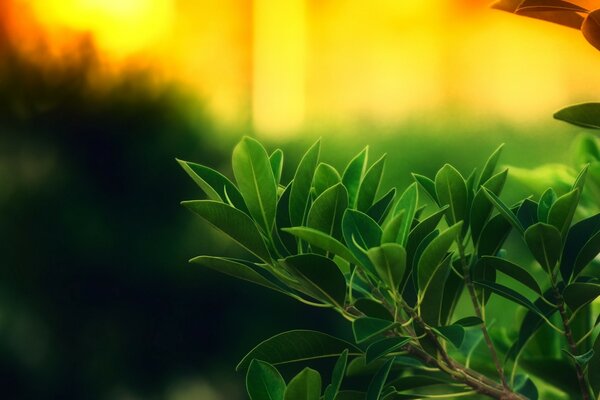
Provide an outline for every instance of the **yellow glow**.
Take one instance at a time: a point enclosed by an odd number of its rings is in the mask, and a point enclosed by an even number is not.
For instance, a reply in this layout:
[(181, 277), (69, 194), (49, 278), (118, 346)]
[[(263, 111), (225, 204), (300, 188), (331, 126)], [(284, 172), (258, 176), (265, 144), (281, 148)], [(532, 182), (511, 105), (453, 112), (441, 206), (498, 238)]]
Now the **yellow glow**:
[(46, 24), (57, 25), (79, 31), (90, 32), (94, 37), (98, 45), (104, 50), (120, 56), (145, 49), (167, 36), (173, 19), (174, 9), (173, 0), (37, 0), (32, 3), (35, 14)]

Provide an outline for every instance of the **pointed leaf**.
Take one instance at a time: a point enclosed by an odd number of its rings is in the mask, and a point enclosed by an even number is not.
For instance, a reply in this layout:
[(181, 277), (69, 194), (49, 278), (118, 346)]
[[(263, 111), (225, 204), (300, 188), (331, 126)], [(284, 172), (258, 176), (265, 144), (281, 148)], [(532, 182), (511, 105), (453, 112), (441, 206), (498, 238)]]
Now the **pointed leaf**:
[(440, 262), (439, 267), (434, 270), (429, 278), (429, 284), (423, 291), (421, 295), (422, 298), (419, 302), (419, 312), (424, 322), (433, 326), (440, 325), (441, 317), (442, 302), (444, 298), (444, 288), (450, 272), (451, 256), (447, 256)]
[(284, 400), (284, 394), (286, 387), (285, 382), (277, 370), (273, 366), (266, 362), (259, 360), (252, 360), (246, 376), (246, 385), (249, 396), (251, 400)]
[(392, 317), (389, 310), (385, 308), (382, 304), (374, 300), (365, 297), (357, 299), (354, 303), (354, 307), (356, 308), (368, 317), (372, 317), (380, 319), (387, 319), (391, 321)]
[(465, 333), (464, 328), (459, 325), (449, 325), (451, 326), (446, 326), (434, 328), (431, 329), (440, 335), (445, 339), (451, 343), (458, 349), (461, 345), (464, 339)]
[(269, 252), (255, 223), (248, 215), (233, 207), (220, 202), (209, 200), (182, 201), (183, 205), (232, 238), (249, 251), (266, 262), (270, 262), (271, 258)]
[(396, 194), (396, 189), (392, 188), (383, 196), (372, 205), (367, 212), (368, 217), (369, 216), (379, 224), (381, 224), (387, 216), (391, 208), (394, 199)]
[(486, 223), (479, 238), (477, 245), (477, 253), (479, 257), (487, 255), (497, 255), (509, 234), (512, 228), (512, 226), (508, 220), (501, 214), (497, 214)]
[(430, 216), (424, 219), (419, 223), (410, 231), (406, 246), (407, 254), (407, 261), (409, 264), (409, 269), (413, 269), (413, 261), (417, 261), (419, 260), (414, 260), (417, 249), (426, 237), (434, 231), (441, 220), (445, 212), (445, 209), (441, 209)]
[(494, 172), (503, 149), (504, 144), (502, 144), (492, 153), (488, 159), (485, 164), (478, 182), (478, 186), (482, 185), (494, 176)]
[(437, 204), (439, 204), (436, 192), (435, 182), (429, 178), (425, 176), (418, 174), (413, 173), (412, 175), (416, 182), (418, 182), (425, 191), (433, 201)]
[[(596, 129), (600, 129), (600, 103), (584, 103), (567, 107), (555, 113), (554, 118), (582, 127)], [(600, 14), (597, 9), (594, 13), (596, 15), (592, 18), (590, 13), (585, 21), (582, 30), (585, 36), (587, 31), (591, 40), (595, 40), (595, 43), (599, 43), (598, 38), (598, 34), (596, 30), (598, 27), (597, 19)]]
[(462, 222), (459, 222), (446, 230), (433, 240), (425, 249), (418, 262), (418, 288), (421, 293), (426, 291), (436, 270), (440, 267), (442, 262), (445, 258), (447, 253), (457, 237), (462, 227)]
[(565, 287), (563, 294), (565, 301), (570, 308), (574, 312), (592, 302), (600, 296), (600, 284), (579, 282), (574, 282)]
[(400, 232), (403, 226), (404, 215), (404, 210), (401, 210), (398, 214), (394, 215), (392, 219), (387, 223), (383, 230), (381, 242), (384, 243), (399, 243)]
[(246, 369), (253, 358), (264, 360), (274, 365), (277, 365), (323, 358), (336, 358), (348, 348), (350, 355), (359, 355), (363, 353), (354, 345), (346, 341), (321, 332), (309, 330), (293, 330), (278, 334), (262, 342), (249, 352), (240, 362), (236, 368), (237, 371)]
[(303, 225), (304, 216), (306, 212), (309, 199), (310, 191), (318, 161), (320, 150), (320, 139), (310, 147), (301, 160), (296, 171), (293, 181), (290, 195), (289, 210), (291, 225), (296, 226)]
[(291, 223), (289, 215), (289, 203), (292, 183), (291, 183), (285, 188), (278, 201), (276, 219), (276, 229), (274, 229), (274, 240), (276, 245), (280, 244), (284, 248), (279, 250), (281, 255), (296, 254), (298, 250), (298, 245), (295, 238), (283, 229), (290, 227)]
[(543, 293), (539, 285), (533, 276), (529, 274), (526, 270), (515, 264), (505, 259), (499, 258), (498, 257), (484, 256), (478, 262), (475, 268), (492, 268), (509, 276), (542, 296)]
[(560, 233), (557, 228), (551, 225), (540, 222), (528, 228), (525, 232), (525, 241), (533, 256), (548, 273), (552, 273), (560, 257), (562, 246), (562, 242)]
[(577, 188), (558, 198), (549, 211), (548, 219), (548, 223), (556, 227), (561, 234), (562, 238), (566, 236), (579, 202), (580, 192)]
[(366, 253), (370, 248), (379, 246), (381, 242), (382, 231), (378, 224), (367, 215), (359, 211), (347, 209), (342, 218), (342, 228), (343, 236), (347, 246), (364, 267), (374, 273), (374, 267), (370, 261)]
[[(582, 251), (586, 244), (596, 233), (600, 232), (600, 214), (595, 215), (582, 220), (573, 225), (568, 232), (561, 260), (561, 274), (564, 281), (569, 282), (573, 273), (578, 256)], [(578, 267), (578, 271), (581, 267), (581, 263), (585, 261), (583, 257)]]
[(446, 215), (449, 224), (454, 224), (465, 219), (468, 205), (467, 200), (467, 190), (465, 181), (461, 174), (453, 167), (447, 163), (437, 172), (435, 179), (435, 186), (437, 198), (440, 205), (449, 205)]
[(514, 290), (502, 285), (495, 283), (491, 282), (479, 281), (474, 281), (473, 283), (483, 288), (488, 289), (494, 293), (499, 295), (515, 303), (525, 307), (538, 315), (542, 315), (541, 311), (530, 301), (526, 298)]
[(337, 306), (344, 307), (346, 292), (346, 282), (344, 276), (335, 263), (335, 262), (328, 258), (317, 254), (302, 254), (288, 257), (284, 260), (285, 264), (294, 269), (304, 279), (313, 286), (320, 299)]
[(389, 359), (374, 376), (371, 382), (368, 387), (367, 393), (366, 400), (380, 400), (382, 392), (386, 382), (392, 365), (394, 360), (393, 358)]
[(354, 335), (356, 343), (361, 343), (376, 336), (393, 328), (396, 324), (395, 322), (388, 320), (384, 320), (376, 318), (368, 317), (362, 317), (355, 320), (352, 324), (352, 328)]
[(319, 400), (321, 393), (321, 376), (316, 370), (306, 367), (290, 381), (285, 391), (284, 400)]
[(510, 224), (522, 234), (524, 234), (524, 229), (520, 222), (516, 216), (506, 204), (497, 196), (492, 192), (485, 188), (483, 188), (484, 192), (495, 207), (502, 216), (507, 219)]
[(342, 380), (344, 376), (346, 368), (348, 356), (348, 350), (345, 350), (340, 356), (335, 365), (332, 374), (332, 380), (331, 384), (327, 386), (326, 391), (325, 389), (323, 400), (334, 400), (339, 392), (341, 385)]
[(388, 354), (399, 350), (409, 342), (411, 338), (403, 337), (391, 337), (382, 339), (373, 343), (367, 348), (366, 355), (366, 363), (368, 364), (381, 358)]
[(277, 149), (270, 155), (269, 159), (275, 180), (278, 185), (280, 183), (283, 168), (284, 156), (282, 149)]
[(524, 229), (526, 229), (538, 222), (543, 222), (538, 220), (537, 211), (539, 206), (538, 203), (530, 199), (525, 199), (519, 207), (516, 215), (518, 219), (522, 225)]
[(597, 232), (590, 240), (586, 242), (579, 253), (575, 262), (574, 269), (574, 277), (577, 277), (582, 270), (595, 259), (597, 258), (600, 253), (600, 232)]
[(368, 149), (367, 147), (351, 160), (344, 171), (342, 177), (342, 181), (348, 190), (349, 200), (349, 205), (351, 208), (355, 208), (359, 188), (366, 168)]
[(344, 186), (340, 182), (326, 190), (316, 199), (312, 205), (308, 215), (307, 222), (307, 227), (319, 230), (339, 240), (342, 238), (341, 223), (342, 216), (348, 206), (348, 195)]
[(324, 163), (319, 163), (314, 174), (313, 186), (315, 193), (317, 197), (326, 190), (331, 187), (341, 182), (341, 178), (337, 170), (332, 166), (328, 164)]
[(418, 204), (418, 192), (416, 183), (412, 183), (405, 191), (400, 198), (394, 210), (394, 215), (398, 215), (402, 211), (405, 217), (401, 220), (396, 241), (395, 242), (405, 247), (408, 237), (417, 208)]
[(406, 271), (406, 252), (404, 248), (398, 244), (394, 243), (385, 243), (380, 246), (369, 249), (367, 255), (375, 267), (375, 269), (378, 274), (390, 289), (396, 291)]
[(305, 241), (311, 245), (319, 248), (331, 253), (339, 256), (352, 264), (359, 264), (359, 262), (345, 245), (336, 239), (320, 231), (311, 228), (301, 227), (294, 227), (290, 228), (284, 228), (283, 230)]
[[(482, 230), (490, 216), (493, 209), (493, 206), (483, 191), (483, 189), (479, 189), (476, 194), (472, 202), (470, 214), (470, 222), (472, 234), (475, 239), (479, 238)], [(503, 188), (507, 177), (508, 170), (505, 170), (493, 176), (483, 183), (483, 186), (497, 195), (499, 195)]]
[(385, 154), (371, 166), (366, 173), (359, 187), (357, 197), (356, 208), (361, 211), (366, 212), (372, 206), (381, 182), (385, 165), (386, 156)]
[(473, 316), (469, 316), (471, 317), (466, 317), (462, 318), (451, 325), (458, 325), (464, 327), (469, 327), (481, 325), (483, 324), (483, 322), (480, 318)]
[(537, 221), (547, 223), (550, 210), (557, 198), (556, 192), (552, 188), (548, 188), (542, 195), (539, 202), (538, 206), (537, 215)]
[(277, 187), (275, 179), (267, 153), (261, 144), (254, 139), (245, 136), (241, 141), (234, 149), (232, 159), (232, 167), (238, 186), (252, 217), (263, 230), (266, 234), (270, 235), (274, 223), (277, 203)]

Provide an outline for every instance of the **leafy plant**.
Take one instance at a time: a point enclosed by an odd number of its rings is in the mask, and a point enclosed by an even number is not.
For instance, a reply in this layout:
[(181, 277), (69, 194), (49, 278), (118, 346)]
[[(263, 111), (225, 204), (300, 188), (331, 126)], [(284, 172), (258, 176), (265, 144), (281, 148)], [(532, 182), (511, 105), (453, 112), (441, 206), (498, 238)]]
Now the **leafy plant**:
[[(284, 155), (279, 149), (269, 154), (259, 142), (246, 136), (234, 149), (232, 163), (236, 184), (212, 168), (184, 161), (178, 162), (209, 198), (181, 203), (248, 250), (247, 259), (209, 256), (195, 257), (192, 262), (271, 289), (309, 305), (333, 309), (350, 323), (352, 342), (322, 332), (301, 330), (288, 331), (261, 342), (236, 367), (247, 372), (246, 386), (251, 400), (327, 399), (403, 399), (437, 397), (484, 396), (500, 399), (537, 399), (538, 387), (586, 399), (600, 395), (600, 361), (599, 316), (592, 316), (592, 303), (600, 294), (597, 256), (600, 251), (600, 213), (573, 223), (588, 170), (584, 167), (567, 193), (559, 196), (550, 188), (538, 202), (528, 198), (509, 206), (500, 197), (509, 171), (495, 171), (502, 147), (495, 151), (479, 172), (474, 171), (466, 178), (451, 165), (444, 165), (433, 178), (414, 173), (415, 182), (399, 193), (395, 188), (378, 197), (386, 157), (382, 157), (369, 166), (367, 148), (354, 157), (342, 171), (319, 161), (320, 143), (315, 143), (302, 158), (290, 183), (280, 183)], [(336, 360), (327, 382), (315, 369), (304, 368), (286, 383), (277, 367), (327, 359)], [(503, 309), (522, 316), (505, 323), (489, 306), (490, 299), (503, 301)], [(519, 240), (506, 242), (511, 231)], [(524, 248), (532, 256), (531, 260), (521, 254)], [(516, 320), (519, 329), (510, 332)]]

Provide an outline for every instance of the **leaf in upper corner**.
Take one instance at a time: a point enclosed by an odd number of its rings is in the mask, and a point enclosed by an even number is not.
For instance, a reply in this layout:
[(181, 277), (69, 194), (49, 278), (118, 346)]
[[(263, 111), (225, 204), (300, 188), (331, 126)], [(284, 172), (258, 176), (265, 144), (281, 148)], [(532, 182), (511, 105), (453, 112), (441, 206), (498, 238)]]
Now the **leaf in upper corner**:
[[(573, 275), (578, 257), (586, 245), (596, 234), (600, 232), (600, 214), (597, 214), (580, 221), (574, 224), (569, 230), (566, 238), (561, 261), (561, 274), (565, 282), (569, 282)], [(589, 257), (582, 256), (577, 268), (577, 273), (581, 272), (582, 264), (586, 264), (585, 261), (590, 262)], [(588, 254), (593, 255), (593, 250)], [(582, 254), (589, 253), (587, 251)]]
[(381, 182), (384, 170), (386, 158), (385, 153), (381, 158), (376, 161), (367, 171), (359, 186), (356, 203), (356, 208), (361, 211), (366, 212), (372, 206)]
[(296, 170), (292, 184), (289, 205), (289, 210), (291, 225), (295, 226), (299, 226), (303, 225), (305, 214), (307, 210), (307, 205), (309, 201), (310, 191), (318, 161), (320, 152), (320, 140), (317, 140), (307, 151), (302, 158)]
[(474, 187), (476, 188), (482, 185), (494, 176), (494, 172), (496, 169), (497, 164), (505, 144), (501, 144), (498, 148), (497, 147), (487, 160), (478, 181), (478, 184)]
[(261, 359), (275, 365), (306, 361), (308, 360), (337, 357), (348, 349), (350, 355), (359, 355), (363, 353), (354, 345), (346, 341), (321, 332), (310, 330), (293, 330), (278, 334), (260, 343), (245, 356), (236, 367), (237, 371), (247, 368), (252, 359)]
[(557, 199), (557, 195), (553, 188), (548, 188), (541, 196), (538, 204), (537, 215), (537, 221), (547, 223), (550, 210), (553, 205)]
[(293, 227), (289, 228), (284, 228), (283, 231), (295, 236), (305, 241), (311, 245), (336, 255), (355, 265), (360, 263), (359, 262), (352, 253), (343, 243), (323, 232), (311, 228), (303, 227)]
[[(472, 234), (475, 239), (479, 238), (479, 236), (490, 216), (493, 209), (493, 206), (483, 191), (483, 189), (479, 189), (476, 194), (472, 202), (469, 220)], [(494, 193), (494, 194), (499, 195), (503, 188), (507, 177), (508, 170), (505, 170), (491, 177), (482, 185)]]
[(348, 163), (348, 164), (342, 175), (342, 181), (348, 191), (349, 199), (349, 208), (355, 208), (359, 189), (366, 167), (368, 152), (368, 147), (366, 147)]
[(332, 166), (328, 164), (324, 163), (319, 163), (314, 174), (313, 185), (314, 190), (317, 197), (326, 190), (331, 187), (341, 182), (341, 177), (336, 169)]
[(389, 337), (377, 341), (371, 344), (367, 349), (365, 355), (366, 359), (366, 363), (368, 364), (381, 358), (392, 352), (398, 351), (410, 341), (410, 338), (404, 337)]
[[(586, 40), (598, 50), (600, 50), (600, 8), (588, 13), (581, 27), (581, 30)], [(588, 124), (588, 127), (599, 128), (600, 116), (597, 112), (597, 109), (594, 109), (591, 114), (591, 120), (587, 120)]]
[(396, 189), (392, 188), (384, 195), (372, 205), (369, 209), (366, 214), (369, 216), (379, 224), (380, 224), (384, 221), (391, 209), (392, 204), (396, 194)]
[(554, 270), (560, 257), (562, 246), (561, 234), (555, 226), (540, 222), (526, 229), (524, 237), (529, 249), (536, 260), (548, 273), (552, 273)]
[(270, 262), (271, 258), (261, 234), (258, 229), (255, 222), (245, 213), (229, 205), (220, 202), (209, 200), (182, 201), (183, 205), (200, 216), (218, 229), (225, 233), (249, 251), (266, 262)]
[(566, 286), (563, 293), (563, 296), (566, 303), (571, 309), (574, 312), (579, 309), (592, 302), (600, 296), (600, 284), (583, 282), (575, 282)]
[(231, 202), (232, 206), (246, 213), (249, 213), (243, 198), (236, 186), (226, 177), (217, 171), (202, 165), (177, 159), (177, 161), (184, 170), (205, 193), (209, 199), (226, 203)]
[(347, 209), (342, 218), (342, 233), (347, 246), (356, 258), (360, 261), (362, 266), (374, 273), (374, 267), (368, 257), (367, 254), (368, 249), (379, 246), (381, 242), (382, 231), (378, 224), (367, 215), (357, 210)]
[(374, 376), (369, 385), (367, 391), (366, 400), (380, 400), (382, 393), (384, 387), (386, 382), (394, 360), (395, 359), (391, 358), (384, 364)]
[(285, 382), (278, 371), (273, 366), (266, 362), (257, 359), (251, 361), (246, 378), (246, 385), (247, 391), (251, 400), (284, 400), (284, 393), (286, 389)]
[(436, 204), (439, 204), (436, 192), (435, 183), (434, 181), (427, 177), (422, 175), (413, 173), (412, 175), (415, 181), (419, 183), (419, 184)]
[(561, 234), (562, 238), (566, 236), (579, 202), (580, 194), (580, 190), (576, 187), (575, 189), (559, 197), (549, 210), (548, 223), (556, 227)]
[[(600, 129), (600, 103), (583, 103), (581, 104), (573, 105), (562, 109), (554, 114), (554, 118), (560, 120), (582, 127), (596, 129)], [(595, 24), (590, 22), (590, 28)], [(596, 11), (596, 18), (600, 14)]]
[(405, 247), (417, 209), (418, 203), (418, 195), (417, 184), (413, 183), (402, 194), (394, 210), (394, 216), (403, 213), (404, 217), (399, 223), (397, 235), (395, 242)]
[(504, 259), (498, 257), (484, 256), (478, 260), (475, 268), (492, 268), (514, 279), (540, 295), (543, 293), (535, 278), (524, 269), (516, 264)]
[(289, 382), (285, 391), (284, 400), (320, 400), (322, 382), (319, 372), (310, 368), (306, 367)]
[(294, 269), (305, 281), (317, 295), (321, 299), (329, 303), (340, 307), (344, 306), (346, 294), (346, 281), (342, 273), (333, 260), (320, 255), (307, 253), (288, 257), (284, 261), (286, 265)]
[(380, 246), (369, 249), (367, 255), (375, 267), (376, 272), (387, 286), (394, 291), (397, 291), (398, 287), (404, 276), (406, 269), (406, 250), (400, 245), (396, 243), (385, 243)]
[(269, 157), (269, 159), (275, 180), (278, 185), (280, 183), (283, 168), (284, 156), (283, 151), (279, 148), (273, 151)]
[(369, 317), (362, 317), (353, 321), (352, 328), (356, 343), (361, 343), (370, 339), (393, 328), (397, 324), (393, 321)]
[(275, 219), (277, 203), (277, 186), (271, 165), (267, 153), (262, 145), (254, 139), (248, 137), (244, 137), (233, 150), (232, 163), (233, 171), (240, 191), (249, 210), (252, 217), (268, 236), (271, 232)]
[(462, 222), (455, 224), (447, 229), (429, 243), (418, 261), (418, 288), (421, 293), (427, 289), (432, 278), (436, 270), (441, 266), (442, 262), (446, 257), (446, 255), (452, 245), (456, 239), (462, 227)]
[(342, 216), (348, 206), (348, 197), (346, 189), (343, 184), (338, 183), (323, 192), (313, 203), (308, 214), (307, 223), (308, 227), (319, 230), (339, 240), (342, 238), (341, 222)]
[(335, 365), (332, 374), (332, 381), (326, 388), (324, 393), (323, 400), (334, 400), (339, 392), (341, 385), (342, 380), (345, 374), (348, 357), (348, 350), (345, 350), (340, 356)]
[(450, 225), (466, 219), (468, 205), (467, 200), (468, 197), (467, 192), (466, 183), (463, 177), (455, 168), (446, 163), (437, 173), (435, 179), (435, 188), (439, 206), (447, 205), (449, 206), (446, 213), (446, 217)]

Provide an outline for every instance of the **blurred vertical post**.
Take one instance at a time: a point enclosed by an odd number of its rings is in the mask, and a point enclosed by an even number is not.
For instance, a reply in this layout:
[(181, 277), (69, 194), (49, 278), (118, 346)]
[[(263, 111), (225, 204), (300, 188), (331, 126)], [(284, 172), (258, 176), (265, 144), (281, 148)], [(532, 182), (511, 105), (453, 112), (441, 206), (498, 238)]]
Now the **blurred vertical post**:
[(299, 128), (304, 120), (305, 104), (306, 52), (306, 0), (254, 0), (253, 15), (253, 68), (252, 87), (253, 119), (254, 128), (262, 134), (271, 135), (286, 133)]

